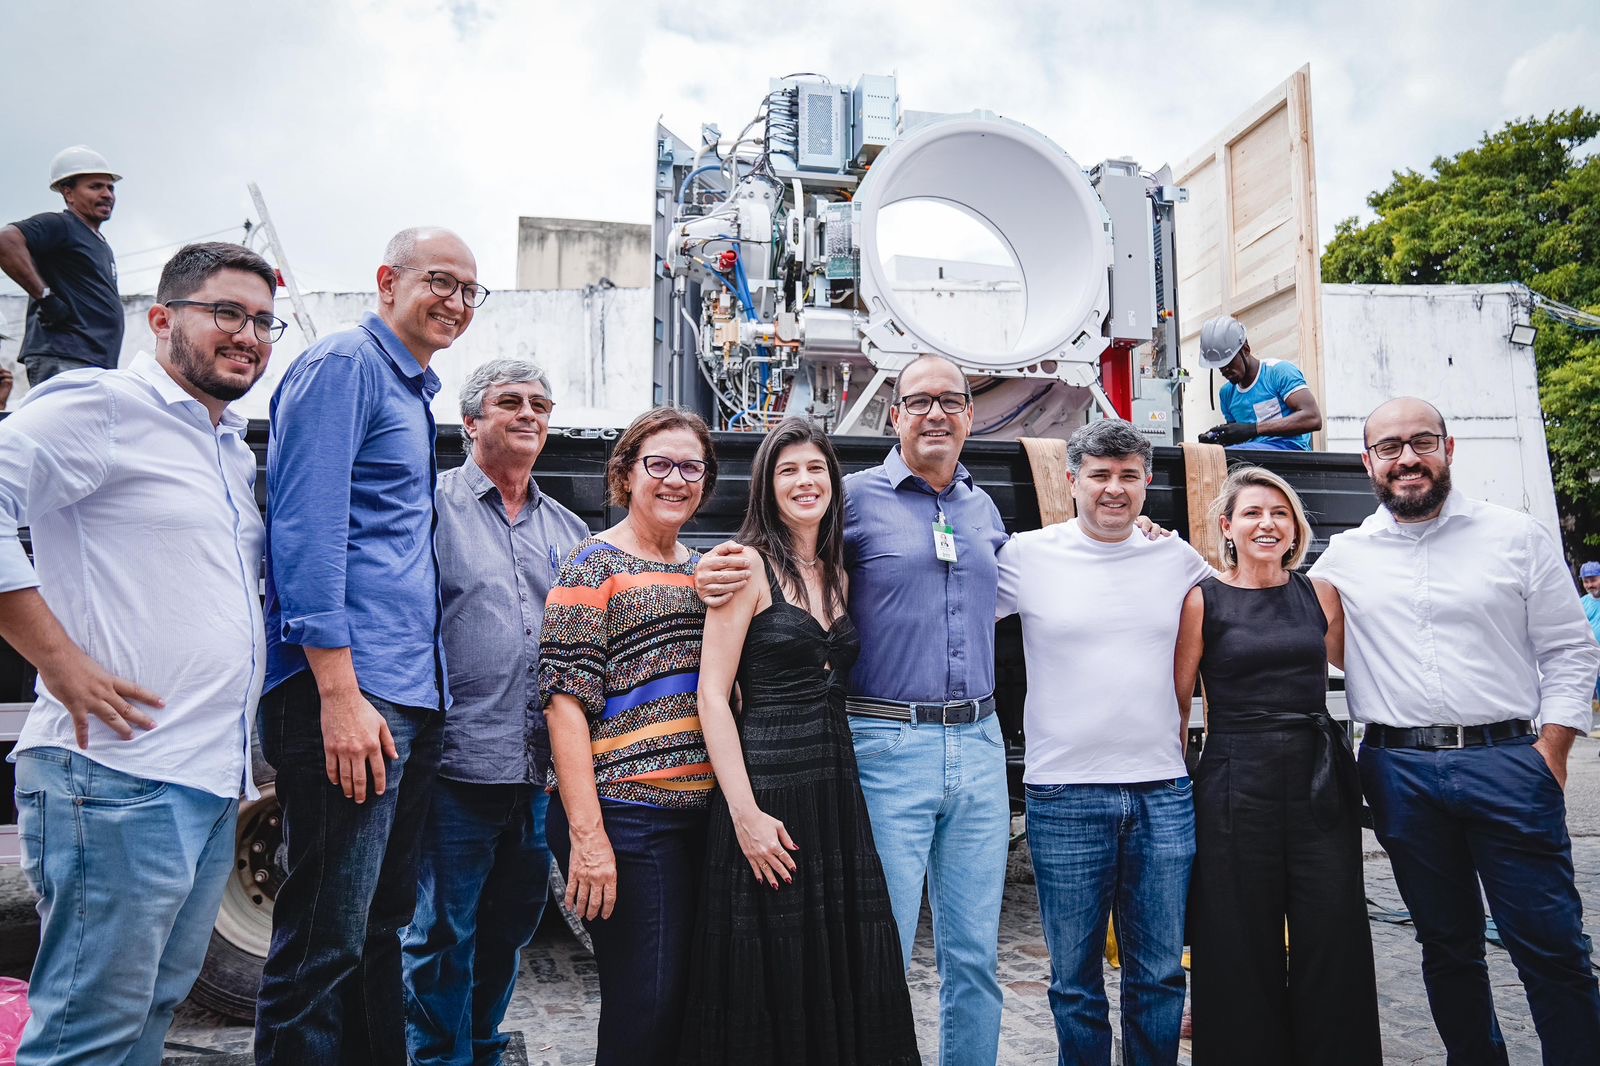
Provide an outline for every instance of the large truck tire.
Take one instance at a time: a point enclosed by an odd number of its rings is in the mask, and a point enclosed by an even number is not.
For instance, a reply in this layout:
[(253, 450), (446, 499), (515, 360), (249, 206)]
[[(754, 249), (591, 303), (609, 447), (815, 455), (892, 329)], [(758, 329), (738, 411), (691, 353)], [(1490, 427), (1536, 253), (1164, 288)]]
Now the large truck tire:
[[(194, 1003), (234, 1020), (253, 1020), (261, 974), (271, 938), (273, 904), (284, 875), (285, 856), (280, 810), (276, 797), (273, 771), (263, 763), (258, 763), (256, 777), (261, 799), (242, 805), (238, 821), (234, 864), (222, 899), (206, 959), (189, 997)], [(552, 858), (549, 903), (586, 950), (593, 950), (589, 935), (579, 918), (564, 905), (565, 884), (557, 865)]]

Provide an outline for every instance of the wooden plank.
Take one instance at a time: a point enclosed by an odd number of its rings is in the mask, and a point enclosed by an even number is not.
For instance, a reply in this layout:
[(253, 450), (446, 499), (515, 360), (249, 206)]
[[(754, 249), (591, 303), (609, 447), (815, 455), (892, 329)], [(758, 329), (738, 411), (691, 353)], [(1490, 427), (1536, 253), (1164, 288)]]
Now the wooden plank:
[(1219, 420), (1215, 403), (1221, 376), (1206, 372), (1198, 363), (1198, 334), (1205, 320), (1226, 312), (1246, 324), (1254, 356), (1296, 361), (1319, 398), (1323, 392), (1321, 311), (1308, 65), (1258, 100), (1176, 169), (1177, 181), (1189, 189), (1189, 202), (1178, 209), (1177, 220), (1181, 363), (1192, 375), (1184, 396), (1184, 434), (1189, 440)]

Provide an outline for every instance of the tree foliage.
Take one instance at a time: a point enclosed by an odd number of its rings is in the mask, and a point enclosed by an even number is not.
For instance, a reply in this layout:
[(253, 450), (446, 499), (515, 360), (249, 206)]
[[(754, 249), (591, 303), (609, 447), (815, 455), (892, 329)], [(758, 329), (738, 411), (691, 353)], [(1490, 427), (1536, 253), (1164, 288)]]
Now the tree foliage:
[[(1396, 171), (1390, 184), (1366, 198), (1377, 218), (1363, 225), (1355, 216), (1340, 221), (1322, 260), (1323, 279), (1328, 282), (1374, 284), (1473, 284), (1519, 282), (1545, 297), (1592, 312), (1600, 312), (1600, 155), (1582, 151), (1600, 132), (1600, 113), (1577, 109), (1506, 124), (1456, 156), (1435, 158), (1428, 172)], [(1540, 312), (1535, 351), (1556, 491), (1571, 543), (1600, 547), (1600, 335)]]

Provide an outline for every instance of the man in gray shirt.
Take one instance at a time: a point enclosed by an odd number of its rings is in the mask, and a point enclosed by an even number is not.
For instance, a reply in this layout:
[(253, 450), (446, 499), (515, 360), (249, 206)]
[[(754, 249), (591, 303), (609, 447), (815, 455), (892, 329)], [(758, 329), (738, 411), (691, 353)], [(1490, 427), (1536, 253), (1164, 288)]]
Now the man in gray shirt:
[(546, 779), (551, 753), (536, 684), (544, 601), (566, 555), (589, 534), (582, 519), (540, 492), (531, 472), (547, 438), (552, 401), (545, 373), (528, 361), (500, 358), (475, 369), (460, 394), (468, 456), (462, 467), (441, 473), (436, 492), (444, 638), (452, 706), (445, 720), (443, 758), (421, 844), (416, 912), (403, 937), (408, 1048), (413, 1064), (462, 1064), (497, 1061), (508, 1039), (497, 1032), (511, 998), (520, 950), (532, 937), (544, 907), (550, 858), (545, 842)]

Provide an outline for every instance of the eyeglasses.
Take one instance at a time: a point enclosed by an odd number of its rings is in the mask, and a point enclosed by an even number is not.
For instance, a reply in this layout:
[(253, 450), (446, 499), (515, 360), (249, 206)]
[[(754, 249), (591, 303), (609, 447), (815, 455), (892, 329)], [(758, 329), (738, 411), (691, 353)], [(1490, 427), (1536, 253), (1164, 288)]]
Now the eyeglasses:
[(946, 392), (936, 397), (926, 394), (913, 394), (902, 397), (896, 402), (910, 415), (918, 416), (927, 415), (931, 410), (936, 401), (944, 413), (953, 415), (963, 413), (970, 404), (970, 398), (966, 393)]
[(665, 480), (675, 468), (685, 482), (693, 483), (702, 480), (707, 470), (707, 464), (704, 460), (694, 459), (675, 461), (667, 457), (658, 455), (646, 455), (639, 459), (648, 475), (659, 480)]
[(519, 413), (526, 405), (537, 416), (547, 417), (552, 413), (554, 402), (544, 396), (533, 396), (523, 397), (513, 394), (506, 394), (493, 401), (492, 405), (500, 410), (513, 414)]
[(1443, 435), (1436, 433), (1422, 433), (1407, 439), (1386, 439), (1369, 446), (1367, 450), (1373, 453), (1377, 458), (1387, 461), (1398, 459), (1408, 445), (1416, 456), (1431, 454), (1438, 450), (1444, 439)]
[(430, 270), (390, 264), (393, 269), (408, 270), (428, 275), (430, 288), (434, 295), (441, 298), (448, 298), (460, 289), (463, 301), (467, 306), (475, 308), (482, 305), (491, 291), (475, 283), (464, 283), (448, 272), (437, 270)]
[(287, 323), (273, 315), (263, 314), (252, 315), (236, 304), (194, 301), (190, 300), (168, 300), (164, 305), (170, 308), (190, 306), (211, 311), (217, 329), (228, 334), (239, 334), (244, 329), (247, 322), (253, 323), (256, 338), (263, 343), (272, 343), (278, 340), (287, 328)]

